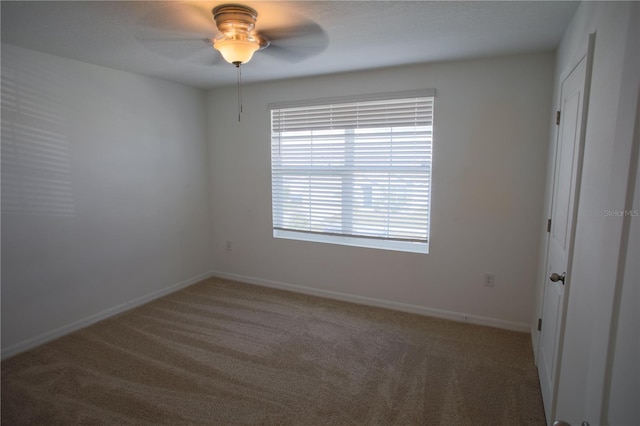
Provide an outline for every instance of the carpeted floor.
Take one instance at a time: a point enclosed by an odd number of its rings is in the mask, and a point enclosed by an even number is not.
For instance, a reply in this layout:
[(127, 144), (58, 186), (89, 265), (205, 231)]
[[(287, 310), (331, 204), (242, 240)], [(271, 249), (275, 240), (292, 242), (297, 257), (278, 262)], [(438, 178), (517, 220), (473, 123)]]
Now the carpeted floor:
[(318, 298), (218, 279), (210, 279), (2, 362), (1, 420), (3, 425), (148, 424), (199, 424), (222, 425), (249, 424), (312, 425), (545, 425), (536, 369), (533, 362), (529, 335)]

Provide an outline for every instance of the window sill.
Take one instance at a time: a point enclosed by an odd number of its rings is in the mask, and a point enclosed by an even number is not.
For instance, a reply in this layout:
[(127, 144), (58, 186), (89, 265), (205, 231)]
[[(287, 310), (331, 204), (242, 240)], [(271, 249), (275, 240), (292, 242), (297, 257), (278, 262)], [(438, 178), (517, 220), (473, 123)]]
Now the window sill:
[(278, 230), (273, 230), (273, 237), (276, 238), (313, 242), (343, 245), (350, 246), (377, 249), (406, 252), (422, 254), (428, 254), (428, 243), (404, 242), (363, 238), (349, 237), (317, 234), (313, 234), (301, 232)]

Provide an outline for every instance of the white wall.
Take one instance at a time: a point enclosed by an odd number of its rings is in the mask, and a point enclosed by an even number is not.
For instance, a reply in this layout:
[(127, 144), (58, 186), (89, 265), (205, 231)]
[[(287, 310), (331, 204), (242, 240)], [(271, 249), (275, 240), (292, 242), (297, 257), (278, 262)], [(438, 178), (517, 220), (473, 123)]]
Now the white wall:
[(174, 286), (187, 284), (210, 271), (210, 202), (204, 92), (172, 83), (56, 57), (3, 44), (2, 49), (2, 352), (5, 357), (119, 310), (140, 298), (152, 297)]
[[(554, 63), (553, 54), (545, 53), (405, 67), (357, 73), (247, 85), (243, 89), (244, 112), (238, 124), (235, 87), (213, 90), (208, 93), (214, 270), (217, 274), (258, 283), (459, 319), (467, 315), (471, 321), (527, 331), (531, 320), (539, 243), (539, 226), (542, 210)], [(269, 114), (267, 104), (274, 102), (356, 94), (407, 90), (436, 88), (435, 114), (432, 219), (430, 254), (424, 255), (276, 239), (272, 238), (271, 220)], [(484, 272), (495, 273), (495, 288), (483, 287)], [(225, 251), (226, 240), (232, 242), (232, 251)], [(244, 73), (257, 72), (247, 64)]]
[[(611, 347), (608, 369), (610, 376), (605, 386), (605, 405), (603, 416), (610, 425), (623, 425), (640, 424), (640, 372), (640, 261), (640, 219), (636, 216), (629, 216), (623, 228), (627, 235), (621, 247), (626, 253), (624, 264), (620, 266), (624, 273), (614, 304), (617, 314), (613, 319)], [(640, 174), (636, 163), (635, 168), (636, 179), (633, 186), (629, 188), (632, 194), (633, 202), (627, 207), (634, 215), (640, 212)], [(637, 159), (640, 134), (640, 121), (636, 124), (635, 149), (635, 155)]]
[[(633, 187), (638, 161), (638, 109), (640, 81), (640, 4), (633, 2), (583, 2), (578, 9), (557, 51), (554, 90), (558, 94), (561, 73), (565, 72), (587, 41), (590, 32), (596, 34), (591, 92), (587, 122), (581, 192), (579, 201), (575, 245), (570, 281), (566, 293), (567, 313), (558, 387), (557, 413), (554, 418), (578, 424), (585, 420), (593, 424), (639, 424), (640, 420), (637, 403), (640, 399), (638, 368), (638, 341), (640, 329), (638, 290), (638, 217), (607, 215), (607, 211), (623, 212), (638, 206), (638, 187)], [(544, 260), (547, 254), (542, 249), (535, 312), (541, 312), (541, 300), (546, 280)], [(533, 332), (534, 347), (537, 347), (537, 332)], [(545, 202), (546, 207), (551, 194), (549, 190)], [(553, 145), (549, 157), (553, 161)]]

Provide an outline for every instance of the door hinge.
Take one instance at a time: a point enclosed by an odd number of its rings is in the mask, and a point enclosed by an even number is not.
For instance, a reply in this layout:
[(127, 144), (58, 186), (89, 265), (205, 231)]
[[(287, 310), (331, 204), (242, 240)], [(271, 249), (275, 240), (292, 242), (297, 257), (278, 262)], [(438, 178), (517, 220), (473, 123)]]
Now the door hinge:
[(556, 113), (556, 125), (559, 125), (560, 123), (561, 111), (558, 110)]
[(540, 331), (541, 331), (542, 324), (542, 320), (540, 317), (538, 320), (537, 326), (537, 330)]
[(549, 217), (547, 224), (547, 232), (550, 233), (551, 229), (551, 225), (552, 221)]

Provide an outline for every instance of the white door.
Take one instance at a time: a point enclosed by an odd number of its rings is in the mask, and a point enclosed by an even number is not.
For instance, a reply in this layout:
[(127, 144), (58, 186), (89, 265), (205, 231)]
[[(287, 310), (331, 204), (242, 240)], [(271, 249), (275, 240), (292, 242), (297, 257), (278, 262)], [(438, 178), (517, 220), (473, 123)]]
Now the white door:
[(559, 346), (564, 315), (565, 292), (570, 280), (570, 274), (568, 270), (574, 234), (573, 230), (578, 192), (581, 163), (583, 130), (583, 109), (585, 105), (585, 80), (588, 58), (584, 56), (562, 82), (560, 97), (560, 120), (557, 140), (550, 231), (547, 256), (547, 280), (544, 291), (538, 365), (543, 401), (548, 425), (553, 423), (555, 412), (555, 390), (560, 350)]

